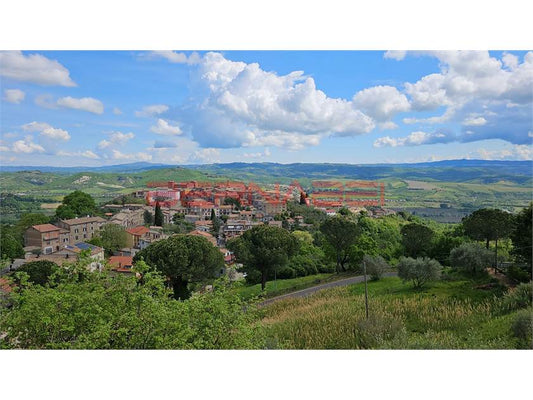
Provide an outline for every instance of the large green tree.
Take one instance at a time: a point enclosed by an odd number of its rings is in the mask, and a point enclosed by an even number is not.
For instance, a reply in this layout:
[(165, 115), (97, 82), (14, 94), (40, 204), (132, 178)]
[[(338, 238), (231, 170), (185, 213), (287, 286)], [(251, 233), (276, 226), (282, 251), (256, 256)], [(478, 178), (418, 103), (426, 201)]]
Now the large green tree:
[(402, 227), (400, 232), (402, 237), (402, 243), (404, 247), (406, 256), (412, 257), (427, 256), (431, 250), (433, 237), (434, 237), (434, 231), (427, 226), (416, 223), (410, 223)]
[(102, 226), (100, 230), (89, 242), (94, 245), (99, 246), (105, 249), (106, 255), (110, 256), (115, 252), (127, 246), (127, 234), (125, 230), (122, 226), (116, 224), (110, 223)]
[(56, 263), (46, 260), (40, 260), (27, 263), (18, 268), (16, 272), (25, 272), (28, 276), (28, 281), (35, 284), (41, 285), (45, 285), (48, 281), (50, 277), (53, 273), (57, 271), (58, 267)]
[(206, 281), (215, 277), (218, 272), (224, 268), (224, 261), (222, 253), (205, 238), (196, 236), (178, 234), (167, 239), (156, 241), (138, 253), (134, 256), (134, 261), (143, 259), (149, 265), (155, 268), (168, 278), (176, 299), (186, 299), (190, 297), (190, 292), (188, 287), (189, 283)]
[(0, 231), (0, 258), (3, 259), (9, 259), (9, 260), (22, 257), (24, 256), (24, 252), (23, 247), (15, 232), (10, 229), (2, 227)]
[(515, 216), (515, 223), (510, 236), (513, 243), (513, 248), (512, 252), (516, 257), (518, 261), (528, 263), (531, 269), (532, 263), (533, 248), (532, 245), (533, 235), (532, 231), (533, 209), (533, 203), (530, 203), (529, 207), (525, 208)]
[(252, 228), (239, 237), (229, 241), (227, 245), (230, 250), (234, 252), (237, 261), (243, 264), (243, 270), (248, 274), (259, 273), (261, 277), (261, 286), (264, 291), (268, 276), (285, 266), (291, 256), (297, 252), (298, 248), (298, 239), (285, 229), (269, 225), (260, 225)]
[(439, 279), (441, 269), (441, 265), (435, 260), (425, 257), (419, 257), (415, 259), (408, 257), (409, 258), (402, 257), (397, 267), (398, 269), (398, 276), (404, 281), (412, 281), (414, 288), (419, 288), (426, 284), (427, 282)]
[(486, 208), (475, 211), (462, 219), (462, 224), (466, 235), (475, 240), (484, 240), (486, 243), (486, 247), (488, 250), (490, 241), (495, 241), (495, 267), (497, 266), (498, 254), (498, 240), (509, 237), (513, 229), (513, 219), (512, 214), (498, 209), (490, 209)]
[(324, 235), (325, 240), (331, 247), (335, 255), (336, 267), (337, 272), (346, 271), (345, 265), (350, 261), (350, 251), (352, 246), (356, 243), (361, 231), (358, 225), (354, 222), (347, 218), (339, 216), (328, 218), (320, 225), (320, 230)]
[(94, 200), (89, 194), (76, 190), (63, 198), (62, 204), (56, 209), (56, 217), (63, 219), (69, 219), (78, 217), (93, 216), (99, 213)]

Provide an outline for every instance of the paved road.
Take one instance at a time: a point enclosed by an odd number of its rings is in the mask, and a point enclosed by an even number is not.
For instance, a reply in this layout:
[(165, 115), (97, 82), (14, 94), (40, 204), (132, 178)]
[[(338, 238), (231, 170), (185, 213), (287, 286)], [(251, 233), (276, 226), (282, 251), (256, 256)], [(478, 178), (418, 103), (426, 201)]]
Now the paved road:
[[(290, 298), (294, 298), (305, 297), (310, 295), (318, 291), (325, 289), (353, 284), (360, 283), (364, 281), (364, 275), (339, 280), (315, 286), (271, 298), (259, 303), (259, 306), (266, 306), (274, 302), (285, 299)], [(386, 277), (397, 276), (397, 272), (391, 272), (383, 274)]]

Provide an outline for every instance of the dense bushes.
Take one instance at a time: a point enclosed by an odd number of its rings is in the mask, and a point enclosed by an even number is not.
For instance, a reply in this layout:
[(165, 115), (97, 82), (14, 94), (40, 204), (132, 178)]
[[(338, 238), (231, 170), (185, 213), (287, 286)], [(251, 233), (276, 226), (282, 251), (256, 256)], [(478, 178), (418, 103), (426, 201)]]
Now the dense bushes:
[(492, 253), (478, 243), (465, 243), (453, 249), (450, 254), (450, 262), (453, 267), (464, 272), (471, 274), (475, 274), (484, 271), (486, 267), (490, 265), (493, 257)]
[(533, 329), (533, 310), (529, 309), (523, 310), (518, 312), (511, 326), (512, 334), (518, 339), (519, 343), (519, 347), (526, 348), (533, 348), (533, 339), (532, 335)]
[(441, 266), (437, 261), (426, 257), (414, 259), (409, 257), (408, 258), (402, 257), (398, 265), (398, 276), (404, 281), (412, 281), (414, 288), (419, 288), (428, 282), (439, 278), (441, 270)]
[(28, 276), (28, 281), (35, 284), (41, 285), (45, 285), (48, 281), (51, 275), (58, 270), (58, 265), (53, 262), (45, 260), (40, 260), (27, 263), (18, 268), (17, 272), (25, 272)]
[(388, 264), (386, 262), (382, 257), (378, 256), (373, 257), (365, 255), (363, 261), (366, 265), (366, 272), (370, 275), (371, 279), (375, 281), (380, 279), (385, 271), (389, 268)]

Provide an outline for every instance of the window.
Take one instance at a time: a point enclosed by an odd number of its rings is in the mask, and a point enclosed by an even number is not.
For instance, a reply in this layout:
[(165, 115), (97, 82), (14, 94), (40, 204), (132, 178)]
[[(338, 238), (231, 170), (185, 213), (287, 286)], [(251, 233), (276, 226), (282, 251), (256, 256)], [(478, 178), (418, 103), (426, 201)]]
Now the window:
[(78, 233), (79, 230), (77, 228), (73, 231), (76, 233)]
[(86, 232), (87, 230), (87, 229), (85, 226), (83, 229), (83, 232)]

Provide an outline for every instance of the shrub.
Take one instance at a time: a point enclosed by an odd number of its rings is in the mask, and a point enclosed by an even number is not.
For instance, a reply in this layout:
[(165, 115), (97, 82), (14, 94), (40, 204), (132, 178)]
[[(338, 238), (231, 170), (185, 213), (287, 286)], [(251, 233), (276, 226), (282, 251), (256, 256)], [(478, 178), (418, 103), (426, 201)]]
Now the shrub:
[(291, 268), (287, 266), (284, 267), (277, 271), (277, 277), (280, 279), (291, 279), (296, 277), (296, 273), (295, 273), (294, 269)]
[(533, 329), (533, 313), (531, 309), (523, 310), (518, 312), (512, 324), (511, 329), (513, 334), (519, 341), (519, 347), (533, 348), (533, 339), (532, 335)]
[(506, 275), (510, 278), (517, 282), (528, 283), (531, 279), (530, 273), (529, 273), (525, 270), (517, 266), (513, 265), (511, 265), (508, 269)]
[(404, 281), (412, 281), (414, 288), (419, 288), (429, 281), (435, 280), (439, 278), (442, 266), (435, 260), (426, 257), (414, 259), (409, 257), (408, 258), (402, 257), (398, 265), (398, 276)]
[(491, 264), (493, 253), (477, 243), (464, 243), (450, 252), (450, 262), (453, 267), (459, 270), (461, 270), (467, 273), (474, 274), (484, 271), (487, 266)]
[(515, 289), (508, 292), (504, 295), (503, 302), (503, 309), (509, 311), (528, 307), (532, 305), (533, 287), (533, 283), (529, 282), (530, 283), (522, 283), (518, 285)]
[(403, 325), (401, 321), (395, 318), (386, 316), (385, 317), (375, 316), (371, 316), (367, 319), (362, 319), (357, 322), (356, 329), (359, 347), (366, 349), (375, 348), (395, 338), (403, 329)]
[(376, 281), (380, 279), (387, 268), (389, 267), (385, 260), (380, 256), (371, 256), (365, 255), (363, 258), (363, 262), (366, 263), (366, 269), (372, 280)]

